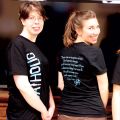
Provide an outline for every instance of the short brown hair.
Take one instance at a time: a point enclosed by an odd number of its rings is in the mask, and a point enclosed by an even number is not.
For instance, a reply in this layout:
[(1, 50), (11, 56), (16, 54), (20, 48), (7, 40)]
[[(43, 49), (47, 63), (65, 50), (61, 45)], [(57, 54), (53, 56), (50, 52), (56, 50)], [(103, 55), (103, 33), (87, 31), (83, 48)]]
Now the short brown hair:
[(29, 16), (30, 11), (34, 10), (33, 9), (33, 7), (38, 11), (39, 11), (41, 16), (42, 16), (45, 21), (47, 18), (45, 14), (45, 11), (43, 7), (40, 2), (32, 1), (24, 1), (23, 3), (22, 1), (19, 9), (19, 19), (27, 19)]

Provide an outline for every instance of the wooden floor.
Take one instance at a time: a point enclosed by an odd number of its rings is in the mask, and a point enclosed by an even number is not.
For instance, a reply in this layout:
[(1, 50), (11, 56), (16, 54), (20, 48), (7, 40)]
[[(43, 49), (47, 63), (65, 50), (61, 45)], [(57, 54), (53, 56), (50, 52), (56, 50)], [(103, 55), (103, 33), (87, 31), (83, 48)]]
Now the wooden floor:
[[(8, 91), (4, 90), (6, 91), (0, 90), (0, 120), (6, 120), (6, 109), (7, 105)], [(112, 120), (111, 111), (111, 103), (112, 93), (110, 93), (109, 98), (107, 109), (107, 112), (108, 120)], [(60, 100), (60, 96), (54, 96), (55, 101), (56, 105), (56, 107), (54, 115), (52, 120), (57, 120), (57, 113), (58, 115), (57, 106), (58, 105)]]

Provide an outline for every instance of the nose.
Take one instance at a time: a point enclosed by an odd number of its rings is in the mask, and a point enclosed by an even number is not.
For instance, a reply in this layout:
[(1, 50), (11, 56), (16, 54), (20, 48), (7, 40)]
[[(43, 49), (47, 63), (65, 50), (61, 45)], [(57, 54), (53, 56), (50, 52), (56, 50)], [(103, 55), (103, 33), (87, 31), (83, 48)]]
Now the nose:
[(35, 18), (35, 21), (33, 22), (38, 23), (40, 22), (40, 19), (39, 18)]

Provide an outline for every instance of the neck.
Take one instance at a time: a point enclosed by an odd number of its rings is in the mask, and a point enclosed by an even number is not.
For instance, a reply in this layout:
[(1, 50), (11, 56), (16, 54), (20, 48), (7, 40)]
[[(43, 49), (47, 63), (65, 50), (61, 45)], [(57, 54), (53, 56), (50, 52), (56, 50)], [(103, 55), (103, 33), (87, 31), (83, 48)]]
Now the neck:
[(78, 36), (74, 43), (78, 43), (83, 42), (87, 44), (87, 45), (91, 45), (80, 37), (82, 36)]
[(23, 30), (20, 35), (28, 39), (33, 42), (35, 42), (37, 37), (36, 35), (32, 35), (27, 32), (26, 32)]
[(77, 36), (77, 38), (74, 43), (84, 42), (84, 40), (80, 37), (82, 36)]

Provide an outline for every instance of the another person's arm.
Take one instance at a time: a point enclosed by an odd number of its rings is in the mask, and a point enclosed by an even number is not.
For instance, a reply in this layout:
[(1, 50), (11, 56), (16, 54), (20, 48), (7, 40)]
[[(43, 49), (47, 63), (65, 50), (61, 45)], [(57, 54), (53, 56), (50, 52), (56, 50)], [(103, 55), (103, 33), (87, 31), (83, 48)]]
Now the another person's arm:
[(108, 80), (107, 73), (103, 73), (105, 74), (97, 75), (97, 77), (98, 85), (100, 93), (101, 98), (103, 102), (105, 109), (107, 105), (109, 92), (108, 87)]
[(54, 113), (55, 107), (54, 98), (53, 97), (51, 88), (50, 87), (49, 98), (49, 109), (48, 109), (50, 120), (52, 118)]
[(61, 72), (58, 72), (58, 88), (62, 91), (64, 88), (64, 82), (63, 77)]
[(47, 109), (43, 103), (40, 99), (39, 97), (35, 92), (31, 86), (28, 80), (28, 77), (23, 75), (14, 75), (14, 77), (13, 75), (16, 86), (17, 87), (24, 98), (29, 105), (38, 111), (41, 112), (41, 117), (42, 115), (43, 120), (49, 120), (47, 119), (48, 117), (48, 113)]
[(120, 85), (114, 84), (113, 85), (113, 90), (112, 103), (112, 112), (113, 120), (120, 120)]

